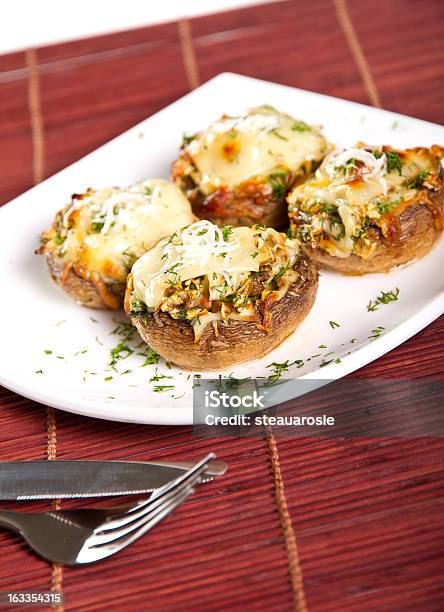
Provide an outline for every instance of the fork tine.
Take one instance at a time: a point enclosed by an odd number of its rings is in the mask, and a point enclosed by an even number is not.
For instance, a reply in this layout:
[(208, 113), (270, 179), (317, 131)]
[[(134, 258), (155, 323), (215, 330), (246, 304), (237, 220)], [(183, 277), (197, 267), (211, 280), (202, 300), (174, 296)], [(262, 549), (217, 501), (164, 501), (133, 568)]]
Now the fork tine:
[[(208, 464), (215, 456), (211, 453), (195, 465), (183, 475), (154, 492), (156, 495), (152, 496), (147, 500), (138, 504), (123, 514), (113, 518), (102, 525), (96, 528), (94, 533), (99, 534), (115, 530), (135, 521), (139, 518), (154, 510), (166, 500), (170, 499), (177, 492), (181, 491), (187, 486), (197, 483), (201, 474), (206, 470)], [(159, 490), (163, 493), (160, 495), (156, 494)]]
[(206, 468), (202, 466), (208, 466), (208, 463), (215, 459), (216, 457), (215, 453), (210, 452), (207, 456), (195, 464), (191, 469), (187, 471), (182, 475), (173, 481), (155, 490), (152, 495), (148, 501), (151, 501), (164, 494), (164, 492), (170, 489), (180, 485), (184, 480), (188, 480), (195, 472), (199, 471), (200, 474), (204, 472)]
[(113, 522), (112, 527), (108, 524), (96, 528), (91, 538), (92, 545), (106, 544), (122, 537), (140, 526), (147, 521), (154, 517), (159, 513), (178, 495), (190, 488), (197, 483), (201, 473), (206, 469), (208, 463), (201, 461), (188, 472), (185, 479), (181, 477), (181, 482), (177, 487), (175, 482), (164, 495), (155, 499), (153, 503), (145, 507), (136, 513), (133, 513), (117, 522)]
[(194, 489), (190, 487), (170, 501), (162, 510), (149, 520), (146, 520), (138, 529), (130, 531), (125, 537), (120, 537), (118, 541), (114, 541), (107, 544), (97, 545), (93, 545), (87, 540), (82, 548), (79, 552), (76, 559), (76, 564), (83, 564), (98, 561), (114, 554), (126, 547), (143, 535), (164, 518), (173, 512), (177, 507), (183, 503), (188, 496), (194, 492)]
[(152, 510), (148, 511), (137, 520), (135, 520), (117, 529), (110, 531), (95, 533), (90, 536), (89, 541), (89, 546), (94, 548), (108, 545), (134, 531), (149, 521), (156, 518), (160, 514), (167, 508), (175, 504), (177, 499), (188, 496), (193, 488), (193, 485), (188, 485), (181, 490), (166, 498), (162, 498), (162, 503), (156, 504), (156, 507)]

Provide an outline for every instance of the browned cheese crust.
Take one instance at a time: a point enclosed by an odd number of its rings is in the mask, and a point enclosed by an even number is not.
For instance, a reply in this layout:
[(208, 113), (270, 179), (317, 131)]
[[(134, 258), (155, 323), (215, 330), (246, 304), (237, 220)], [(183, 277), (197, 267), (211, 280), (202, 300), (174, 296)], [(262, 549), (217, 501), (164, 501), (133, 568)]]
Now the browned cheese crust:
[(239, 226), (251, 226), (255, 224), (276, 228), (282, 227), (287, 221), (287, 208), (284, 195), (292, 188), (304, 180), (309, 173), (315, 169), (318, 164), (307, 162), (305, 166), (295, 178), (288, 174), (283, 187), (283, 193), (281, 197), (275, 197), (269, 183), (265, 181), (251, 180), (245, 181), (235, 188), (221, 187), (206, 197), (194, 184), (192, 179), (187, 173), (187, 168), (194, 163), (186, 151), (182, 151), (179, 157), (172, 165), (171, 177), (186, 195), (192, 205), (193, 211), (197, 217), (208, 220), (222, 227), (226, 225)]
[[(193, 329), (189, 322), (176, 319), (163, 312), (131, 317), (132, 322), (138, 330), (143, 340), (152, 348), (167, 360), (185, 369), (198, 370), (222, 370), (241, 363), (260, 358), (275, 348), (296, 329), (308, 314), (314, 302), (318, 286), (318, 277), (314, 264), (307, 258), (302, 256), (294, 267), (299, 275), (297, 281), (291, 285), (284, 297), (271, 305), (269, 309), (270, 316), (267, 332), (254, 323), (232, 320), (227, 323), (217, 322), (217, 326), (208, 325), (199, 341), (195, 342)], [(130, 286), (126, 294), (125, 311), (130, 317)]]

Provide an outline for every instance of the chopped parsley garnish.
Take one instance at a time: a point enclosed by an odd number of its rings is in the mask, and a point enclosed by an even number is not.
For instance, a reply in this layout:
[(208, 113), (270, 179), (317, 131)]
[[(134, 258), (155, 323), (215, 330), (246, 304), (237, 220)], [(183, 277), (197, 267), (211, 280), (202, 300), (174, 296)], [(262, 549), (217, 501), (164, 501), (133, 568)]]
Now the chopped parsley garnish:
[(156, 385), (153, 387), (153, 391), (157, 393), (164, 392), (171, 390), (172, 390), (176, 387), (173, 385)]
[(160, 355), (157, 354), (154, 350), (147, 346), (145, 352), (141, 352), (137, 354), (145, 357), (145, 360), (141, 367), (147, 367), (145, 366), (150, 365), (157, 364), (158, 363), (160, 359)]
[(396, 287), (395, 290), (386, 292), (382, 291), (380, 293), (374, 301), (370, 300), (367, 306), (367, 312), (373, 312), (378, 310), (380, 304), (388, 304), (394, 301), (398, 301), (399, 293), (400, 291), (398, 287)]
[(431, 171), (427, 170), (423, 170), (417, 175), (413, 181), (409, 183), (407, 187), (409, 188), (420, 189), (423, 185), (423, 183)]
[(208, 229), (205, 229), (205, 228), (201, 230), (196, 234), (199, 236), (201, 236), (207, 233), (208, 231)]
[(302, 121), (294, 121), (294, 122), (291, 128), (293, 132), (294, 131), (302, 132), (306, 131), (310, 131), (311, 129), (309, 125)]
[(89, 317), (92, 322), (94, 323), (98, 323), (98, 320), (97, 320), (90, 316), (91, 317)]
[(368, 336), (369, 339), (373, 339), (377, 338), (382, 334), (385, 329), (383, 326), (379, 326), (372, 330), (371, 329), (372, 335)]
[(185, 145), (189, 144), (190, 143), (196, 138), (196, 134), (192, 135), (188, 135), (184, 134), (182, 140), (182, 144)]
[(321, 368), (326, 366), (333, 362), (333, 359), (329, 360), (326, 361), (324, 360), (320, 363), (319, 367), (321, 367)]
[(272, 280), (276, 282), (278, 280), (284, 276), (289, 269), (289, 265), (285, 265), (287, 266), (281, 266), (278, 271), (274, 276)]
[(270, 134), (271, 133), (278, 138), (285, 141), (288, 141), (288, 138), (287, 138), (281, 134), (278, 130), (278, 128), (274, 128), (270, 130)]
[(321, 206), (321, 211), (326, 213), (329, 215), (337, 215), (338, 213), (338, 209), (337, 205), (328, 203), (322, 203)]
[(153, 191), (151, 187), (145, 187), (145, 195), (150, 196), (152, 195)]
[(352, 175), (357, 168), (363, 166), (365, 163), (360, 160), (353, 157), (344, 162), (346, 163), (342, 165), (335, 166), (334, 169), (336, 173), (341, 174), (348, 176)]
[(256, 252), (251, 253), (251, 257), (254, 258), (256, 258), (258, 255), (258, 251), (254, 251)]
[(392, 209), (399, 204), (400, 200), (398, 199), (394, 199), (387, 202), (376, 202), (376, 205), (380, 214), (385, 214), (391, 212)]
[(91, 226), (92, 231), (97, 233), (101, 231), (103, 229), (104, 225), (104, 221), (92, 221)]
[(332, 329), (339, 328), (340, 326), (341, 325), (334, 321), (329, 321), (329, 325), (330, 325)]
[(88, 352), (88, 347), (84, 347), (75, 353), (74, 356), (77, 356), (85, 354)]
[(158, 373), (157, 367), (155, 373), (150, 379), (149, 382), (157, 382), (164, 379), (171, 379), (174, 377)]
[(282, 172), (276, 172), (268, 175), (268, 180), (272, 188), (272, 195), (276, 200), (281, 201), (285, 196), (287, 192), (287, 180), (290, 173)]
[(146, 305), (142, 300), (137, 299), (133, 299), (131, 303), (130, 316), (132, 317), (139, 316), (145, 314), (146, 314), (147, 310)]
[(292, 362), (287, 361), (280, 363), (274, 362), (266, 366), (267, 368), (271, 368), (274, 373), (269, 376), (263, 386), (271, 386), (277, 383), (281, 377), (283, 372), (287, 372), (292, 365), (296, 365), (298, 369), (299, 368), (303, 367), (304, 363), (303, 359), (297, 359)]
[(177, 272), (175, 270), (179, 265), (180, 267), (180, 262), (178, 262), (174, 264), (169, 268), (165, 271), (165, 274), (176, 274), (177, 276)]
[(119, 360), (125, 359), (135, 352), (125, 341), (120, 341), (115, 347), (110, 350), (110, 366), (113, 367), (116, 365)]
[(113, 378), (113, 376), (108, 376), (104, 378), (104, 382), (105, 381), (107, 382), (112, 380)]
[(387, 172), (390, 172), (394, 170), (398, 171), (399, 175), (402, 176), (402, 170), (403, 164), (398, 154), (392, 151), (386, 151), (385, 153), (387, 160)]
[(38, 369), (40, 370), (36, 370), (35, 373), (38, 374), (42, 374), (44, 373), (42, 369)]
[(53, 353), (53, 351), (48, 349), (47, 349), (43, 352), (47, 355), (49, 355)]
[(381, 158), (384, 153), (386, 155), (387, 163), (387, 172), (391, 172), (393, 170), (397, 170), (400, 176), (402, 176), (402, 168), (403, 164), (400, 158), (399, 154), (393, 151), (383, 151), (385, 152), (377, 151), (373, 151), (372, 154), (377, 159)]
[[(233, 231), (233, 227), (231, 226), (225, 226), (221, 228), (223, 239), (226, 242), (228, 242), (229, 238)], [(226, 254), (227, 253), (223, 254), (225, 256)]]

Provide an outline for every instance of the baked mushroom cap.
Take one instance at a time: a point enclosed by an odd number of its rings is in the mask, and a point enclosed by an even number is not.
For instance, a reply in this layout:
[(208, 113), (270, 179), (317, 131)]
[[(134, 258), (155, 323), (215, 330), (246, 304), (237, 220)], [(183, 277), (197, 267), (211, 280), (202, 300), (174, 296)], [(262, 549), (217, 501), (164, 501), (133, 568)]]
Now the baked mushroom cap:
[(80, 304), (93, 308), (117, 308), (122, 307), (128, 273), (134, 261), (166, 235), (192, 222), (194, 217), (189, 203), (177, 186), (165, 180), (153, 179), (137, 184), (126, 189), (112, 187), (100, 190), (88, 189), (84, 194), (74, 194), (69, 204), (57, 214), (51, 227), (42, 234), (38, 253), (45, 255), (52, 278)]
[(161, 242), (136, 262), (128, 279), (124, 309), (146, 343), (166, 359), (186, 369), (201, 370), (219, 370), (256, 358), (260, 358), (277, 346), (296, 329), (310, 311), (316, 295), (318, 282), (316, 268), (301, 250), (297, 241), (289, 239), (283, 234), (260, 226), (235, 228), (229, 227), (219, 228), (208, 221), (203, 220)]
[(238, 117), (224, 116), (204, 130), (191, 137), (185, 137), (179, 157), (172, 165), (172, 178), (191, 201), (195, 214), (200, 218), (208, 219), (219, 225), (250, 226), (257, 223), (272, 227), (281, 227), (286, 220), (285, 198), (290, 189), (316, 168), (331, 147), (317, 127), (311, 126), (269, 106), (261, 106), (249, 110), (246, 114)]
[(327, 156), (312, 179), (292, 190), (288, 197), (290, 224), (293, 232), (301, 241), (304, 247), (317, 262), (321, 266), (348, 274), (363, 274), (373, 272), (386, 272), (396, 266), (402, 265), (424, 256), (440, 236), (443, 230), (444, 174), (442, 163), (444, 149), (436, 145), (429, 148), (419, 147), (400, 151), (387, 146), (375, 148), (359, 143), (356, 147), (343, 151), (335, 151)]

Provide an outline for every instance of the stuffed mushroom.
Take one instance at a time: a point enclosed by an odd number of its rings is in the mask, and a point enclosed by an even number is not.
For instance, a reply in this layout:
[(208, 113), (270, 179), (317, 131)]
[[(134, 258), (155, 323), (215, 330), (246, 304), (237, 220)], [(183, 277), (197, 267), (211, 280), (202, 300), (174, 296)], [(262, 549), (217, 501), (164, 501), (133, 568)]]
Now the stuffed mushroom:
[(317, 167), (330, 148), (320, 130), (279, 111), (270, 106), (262, 106), (249, 110), (245, 115), (236, 117), (224, 116), (205, 130), (191, 137), (185, 137), (179, 158), (173, 163), (172, 178), (179, 186), (191, 201), (195, 214), (200, 218), (205, 218), (221, 226), (229, 224), (236, 226), (259, 224), (278, 228), (286, 222), (286, 209), (285, 198), (291, 188), (303, 179)]
[(288, 197), (291, 228), (307, 250), (320, 266), (349, 274), (362, 274), (374, 272), (386, 272), (396, 266), (406, 264), (425, 255), (443, 232), (444, 179), (442, 163), (444, 149), (436, 145), (429, 148), (420, 147), (403, 150), (398, 150), (388, 146), (372, 147), (359, 143), (355, 148), (333, 152), (326, 157), (313, 178), (293, 190)]
[(125, 189), (111, 187), (100, 190), (88, 189), (84, 194), (74, 194), (69, 204), (57, 214), (51, 227), (42, 234), (38, 253), (45, 254), (52, 278), (72, 297), (82, 305), (93, 308), (120, 308), (123, 304), (127, 275), (136, 259), (152, 247), (162, 238), (175, 230), (191, 223), (195, 220), (189, 203), (176, 185), (164, 180), (154, 179), (145, 181)]
[(277, 346), (298, 327), (311, 308), (317, 292), (317, 273), (314, 266), (301, 250), (298, 242), (273, 229), (260, 226), (234, 228), (230, 226), (219, 227), (204, 219), (163, 240), (135, 263), (129, 276), (124, 309), (144, 341), (166, 359), (186, 369), (203, 370), (219, 370), (256, 358), (260, 358)]

